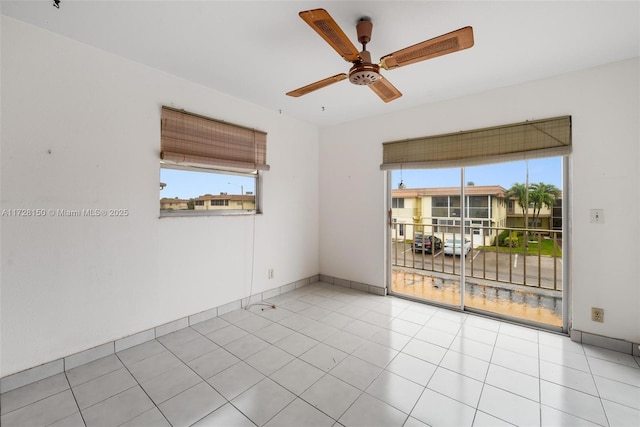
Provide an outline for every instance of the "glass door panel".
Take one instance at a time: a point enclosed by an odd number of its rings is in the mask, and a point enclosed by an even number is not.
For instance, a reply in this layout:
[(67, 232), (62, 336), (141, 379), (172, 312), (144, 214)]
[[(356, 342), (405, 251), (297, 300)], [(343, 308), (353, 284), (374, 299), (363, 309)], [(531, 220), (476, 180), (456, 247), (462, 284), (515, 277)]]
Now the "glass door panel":
[[(562, 219), (562, 157), (474, 167), (430, 170), (396, 171), (392, 173), (393, 220), (391, 234), (391, 293), (466, 310), (475, 311), (554, 329), (563, 328)], [(397, 188), (401, 181), (404, 188)]]

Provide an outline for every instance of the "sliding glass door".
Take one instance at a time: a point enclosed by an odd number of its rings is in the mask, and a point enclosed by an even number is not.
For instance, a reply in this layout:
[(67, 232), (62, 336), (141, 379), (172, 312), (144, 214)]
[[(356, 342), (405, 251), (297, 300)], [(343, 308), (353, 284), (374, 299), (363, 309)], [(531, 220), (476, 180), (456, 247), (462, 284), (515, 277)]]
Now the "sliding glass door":
[(566, 309), (563, 299), (563, 196), (563, 157), (542, 159), (457, 168), (394, 170), (389, 173), (390, 188), (389, 267), (389, 293), (463, 310), (476, 311), (556, 330), (567, 330), (563, 315)]

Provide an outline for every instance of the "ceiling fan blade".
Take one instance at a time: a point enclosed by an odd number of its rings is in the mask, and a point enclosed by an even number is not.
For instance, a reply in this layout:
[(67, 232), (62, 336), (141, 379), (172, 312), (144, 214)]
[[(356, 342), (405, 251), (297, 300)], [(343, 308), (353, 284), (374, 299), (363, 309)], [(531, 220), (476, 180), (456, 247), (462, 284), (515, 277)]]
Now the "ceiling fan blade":
[(347, 78), (347, 74), (343, 73), (327, 78), (294, 90), (285, 94), (293, 97), (298, 97), (307, 94), (316, 90), (320, 89)]
[(389, 82), (386, 78), (382, 77), (382, 78), (373, 83), (368, 85), (385, 103), (392, 101), (402, 96), (402, 93)]
[(359, 52), (342, 30), (325, 9), (316, 9), (315, 10), (303, 11), (298, 15), (310, 26), (347, 61), (352, 62), (359, 59)]
[(380, 63), (380, 67), (388, 70), (444, 55), (472, 47), (474, 43), (472, 27), (468, 26), (460, 29), (394, 52), (381, 58)]

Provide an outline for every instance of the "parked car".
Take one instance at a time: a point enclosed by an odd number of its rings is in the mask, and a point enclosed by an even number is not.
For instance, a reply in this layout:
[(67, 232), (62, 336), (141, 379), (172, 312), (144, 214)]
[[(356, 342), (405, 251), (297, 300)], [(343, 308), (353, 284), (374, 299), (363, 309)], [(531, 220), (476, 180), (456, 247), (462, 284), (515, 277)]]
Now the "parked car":
[(413, 245), (413, 251), (416, 253), (421, 253), (423, 250), (427, 253), (432, 253), (432, 248), (435, 248), (436, 252), (442, 248), (442, 240), (436, 236), (428, 235), (423, 239), (423, 233), (415, 233)]
[(471, 243), (469, 239), (464, 239), (464, 247), (460, 238), (453, 239), (447, 239), (444, 246), (444, 254), (454, 256), (452, 255), (460, 256), (463, 252), (465, 257), (471, 250)]

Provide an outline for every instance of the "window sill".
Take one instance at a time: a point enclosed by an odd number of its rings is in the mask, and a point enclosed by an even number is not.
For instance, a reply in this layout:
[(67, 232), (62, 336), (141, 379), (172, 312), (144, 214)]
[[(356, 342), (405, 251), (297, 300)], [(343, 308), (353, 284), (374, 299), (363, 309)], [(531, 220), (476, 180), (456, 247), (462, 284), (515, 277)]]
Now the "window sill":
[(224, 210), (193, 210), (165, 211), (161, 211), (159, 217), (160, 219), (164, 218), (175, 217), (179, 217), (183, 218), (188, 217), (206, 217), (229, 216), (241, 216), (256, 215), (260, 215), (263, 213), (261, 211), (249, 210), (230, 210), (232, 209)]

